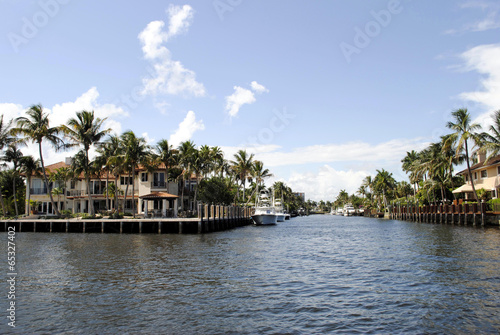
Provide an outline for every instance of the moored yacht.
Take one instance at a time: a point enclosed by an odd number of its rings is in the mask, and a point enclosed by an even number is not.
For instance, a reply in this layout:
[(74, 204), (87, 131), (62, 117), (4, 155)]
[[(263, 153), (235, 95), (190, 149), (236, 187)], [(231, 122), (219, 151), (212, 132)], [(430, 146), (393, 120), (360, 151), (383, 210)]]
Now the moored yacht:
[(343, 212), (344, 216), (351, 216), (355, 215), (356, 211), (352, 204), (348, 203), (344, 205), (344, 207)]
[(254, 209), (255, 209), (254, 214), (251, 216), (253, 220), (255, 225), (275, 225), (277, 222), (277, 217), (275, 208), (273, 205), (271, 199), (266, 191), (262, 191), (257, 199), (257, 203)]
[(277, 222), (284, 222), (285, 220), (285, 215), (284, 210), (282, 204), (280, 200), (276, 200), (275, 202), (274, 200), (274, 206), (277, 218)]

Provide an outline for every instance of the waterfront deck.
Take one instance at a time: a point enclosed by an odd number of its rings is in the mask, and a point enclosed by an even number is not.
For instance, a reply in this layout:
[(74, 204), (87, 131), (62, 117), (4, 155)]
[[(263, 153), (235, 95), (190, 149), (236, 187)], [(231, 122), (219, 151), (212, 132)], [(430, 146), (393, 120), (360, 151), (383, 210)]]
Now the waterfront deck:
[(35, 219), (0, 220), (0, 232), (4, 232), (8, 231), (9, 227), (14, 227), (16, 232), (73, 233), (115, 233), (120, 234), (125, 233), (140, 234), (144, 233), (165, 234), (195, 234), (208, 233), (226, 230), (251, 224), (250, 208), (245, 208), (233, 206), (216, 206), (200, 205), (198, 209), (199, 214), (197, 218), (147, 218), (99, 219), (59, 219), (55, 218)]

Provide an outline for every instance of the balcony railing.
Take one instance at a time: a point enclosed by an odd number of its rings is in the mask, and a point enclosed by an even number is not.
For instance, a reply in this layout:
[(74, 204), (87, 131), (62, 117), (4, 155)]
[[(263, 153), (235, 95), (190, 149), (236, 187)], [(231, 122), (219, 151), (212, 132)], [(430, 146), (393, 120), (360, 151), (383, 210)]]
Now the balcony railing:
[[(88, 192), (85, 190), (70, 190), (67, 192), (67, 196), (69, 197), (88, 196)], [(91, 193), (91, 195), (100, 195), (105, 196), (104, 191), (93, 190)], [(127, 192), (127, 196), (132, 196), (133, 192), (133, 191), (130, 187)], [(123, 196), (125, 193), (124, 189), (123, 192), (119, 194), (119, 196)], [(138, 189), (136, 189), (136, 194), (138, 193)]]
[(30, 194), (33, 195), (44, 195), (48, 193), (47, 190), (47, 188), (30, 188)]
[(162, 189), (166, 189), (167, 187), (167, 182), (163, 181), (155, 181), (151, 182), (151, 188)]

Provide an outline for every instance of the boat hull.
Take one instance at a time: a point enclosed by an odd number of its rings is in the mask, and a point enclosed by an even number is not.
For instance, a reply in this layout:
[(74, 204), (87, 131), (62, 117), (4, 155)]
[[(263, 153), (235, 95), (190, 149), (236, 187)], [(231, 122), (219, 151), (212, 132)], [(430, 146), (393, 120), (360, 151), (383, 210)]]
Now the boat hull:
[(254, 225), (276, 225), (277, 221), (277, 216), (273, 214), (256, 214), (258, 215), (253, 215), (251, 216), (254, 222)]
[(285, 214), (279, 214), (275, 215), (277, 216), (277, 222), (284, 222), (285, 220)]

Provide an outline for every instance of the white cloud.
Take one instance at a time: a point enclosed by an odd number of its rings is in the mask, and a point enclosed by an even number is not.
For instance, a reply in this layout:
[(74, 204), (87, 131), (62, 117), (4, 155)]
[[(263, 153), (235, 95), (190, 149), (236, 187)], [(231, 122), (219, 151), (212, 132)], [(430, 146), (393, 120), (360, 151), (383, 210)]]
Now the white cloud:
[(477, 103), (483, 107), (486, 111), (475, 119), (474, 122), (479, 122), (486, 128), (491, 122), (491, 116), (495, 110), (500, 109), (500, 44), (492, 44), (488, 45), (482, 45), (472, 48), (461, 54), (461, 58), (465, 61), (463, 68), (466, 71), (474, 71), (484, 76), (480, 81), (480, 88), (476, 91), (468, 92), (464, 92), (459, 95), (461, 99)]
[(486, 13), (486, 17), (474, 22), (465, 24), (464, 26), (458, 29), (450, 29), (444, 32), (446, 34), (456, 34), (468, 32), (481, 32), (490, 30), (494, 30), (500, 28), (500, 18), (498, 14), (500, 7), (497, 3), (488, 2), (480, 1), (467, 1), (469, 2), (462, 3), (459, 7), (462, 9), (479, 9), (484, 13)]
[(230, 117), (235, 117), (238, 113), (241, 107), (245, 104), (253, 104), (256, 100), (253, 92), (247, 89), (243, 88), (239, 86), (234, 86), (234, 93), (231, 95), (226, 97), (226, 110)]
[(148, 145), (154, 145), (156, 141), (153, 137), (152, 139), (147, 132), (145, 132), (141, 134), (141, 137), (143, 137)]
[(180, 95), (193, 95), (199, 97), (207, 95), (204, 85), (196, 81), (196, 74), (191, 70), (185, 68), (181, 62), (173, 60), (170, 52), (164, 45), (171, 38), (186, 31), (189, 27), (191, 23), (193, 15), (193, 9), (189, 5), (179, 6), (175, 6), (171, 5), (167, 11), (169, 22), (168, 31), (164, 31), (165, 22), (161, 21), (152, 21), (147, 26), (138, 36), (141, 43), (145, 59), (149, 60), (152, 64), (153, 68), (150, 76), (143, 79), (143, 88), (142, 93), (153, 95), (161, 94)]
[(205, 129), (205, 127), (202, 120), (197, 121), (195, 113), (193, 111), (189, 111), (183, 121), (179, 125), (175, 133), (171, 135), (168, 141), (173, 147), (177, 147), (180, 143), (191, 139), (192, 136), (196, 131)]
[(317, 171), (302, 173), (292, 172), (288, 180), (283, 180), (287, 186), (291, 187), (295, 192), (304, 192), (306, 195), (306, 199), (309, 199), (317, 201), (322, 200), (328, 200), (333, 201), (340, 190), (345, 190), (350, 194), (354, 194), (358, 189), (361, 184), (363, 179), (370, 174), (366, 171), (359, 171), (347, 170), (349, 171), (336, 170), (328, 165), (322, 165)]
[(267, 93), (270, 91), (267, 88), (260, 84), (255, 81), (253, 81), (252, 80), (251, 85), (252, 90), (256, 92), (257, 93)]
[(168, 37), (171, 37), (187, 31), (192, 21), (193, 17), (193, 11), (192, 7), (188, 5), (181, 6), (175, 6), (171, 4), (167, 11), (170, 20), (169, 25)]

